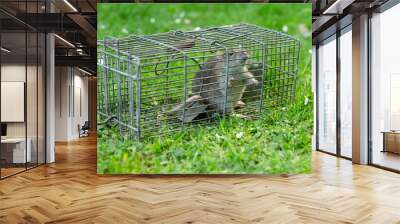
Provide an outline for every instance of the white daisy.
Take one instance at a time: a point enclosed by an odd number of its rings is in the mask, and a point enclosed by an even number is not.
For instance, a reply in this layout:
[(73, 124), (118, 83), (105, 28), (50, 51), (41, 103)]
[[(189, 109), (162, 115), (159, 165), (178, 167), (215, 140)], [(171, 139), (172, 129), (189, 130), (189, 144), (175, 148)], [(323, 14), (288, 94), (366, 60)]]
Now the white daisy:
[(236, 138), (241, 139), (243, 137), (244, 133), (243, 132), (239, 132), (237, 133), (236, 134)]

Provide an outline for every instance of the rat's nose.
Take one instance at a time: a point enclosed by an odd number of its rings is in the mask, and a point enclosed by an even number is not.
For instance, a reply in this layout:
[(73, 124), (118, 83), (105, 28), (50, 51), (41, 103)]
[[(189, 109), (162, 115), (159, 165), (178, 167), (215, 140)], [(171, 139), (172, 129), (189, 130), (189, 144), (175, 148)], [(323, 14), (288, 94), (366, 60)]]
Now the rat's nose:
[(249, 57), (248, 56), (246, 53), (243, 53), (242, 58), (243, 62), (244, 61), (248, 60)]
[(247, 53), (245, 52), (242, 53), (242, 58), (243, 60), (247, 60), (249, 58)]

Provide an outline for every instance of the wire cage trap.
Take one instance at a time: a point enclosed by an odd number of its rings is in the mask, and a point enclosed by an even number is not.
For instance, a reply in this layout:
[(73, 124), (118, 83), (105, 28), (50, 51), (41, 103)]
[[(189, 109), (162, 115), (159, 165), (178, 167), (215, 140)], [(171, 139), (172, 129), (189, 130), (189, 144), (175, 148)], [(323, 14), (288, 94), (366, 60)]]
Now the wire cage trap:
[(250, 24), (241, 24), (218, 27), (213, 27), (192, 31), (175, 31), (151, 35), (132, 35), (122, 38), (106, 38), (98, 42), (98, 91), (97, 112), (104, 119), (115, 118), (121, 132), (125, 137), (139, 139), (156, 135), (158, 136), (189, 127), (193, 124), (213, 121), (217, 117), (237, 114), (244, 118), (257, 119), (265, 108), (283, 106), (293, 101), (295, 96), (300, 42), (296, 39), (283, 33)]

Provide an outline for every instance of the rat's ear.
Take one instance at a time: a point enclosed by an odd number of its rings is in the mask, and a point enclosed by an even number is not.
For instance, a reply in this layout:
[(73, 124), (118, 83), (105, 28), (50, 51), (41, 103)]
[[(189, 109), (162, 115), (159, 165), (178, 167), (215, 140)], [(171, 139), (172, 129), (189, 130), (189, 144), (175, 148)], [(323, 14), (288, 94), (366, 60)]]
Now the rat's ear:
[(218, 51), (217, 50), (216, 55), (215, 57), (219, 60), (223, 60), (225, 57), (225, 52), (223, 51)]

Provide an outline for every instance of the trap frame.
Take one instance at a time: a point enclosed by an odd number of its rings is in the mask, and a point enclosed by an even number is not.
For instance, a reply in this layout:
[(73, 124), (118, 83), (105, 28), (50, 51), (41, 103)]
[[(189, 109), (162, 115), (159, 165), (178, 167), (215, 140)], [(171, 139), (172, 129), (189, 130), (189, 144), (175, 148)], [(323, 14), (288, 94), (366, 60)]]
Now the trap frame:
[[(192, 31), (174, 31), (151, 35), (132, 35), (122, 38), (108, 37), (98, 42), (97, 50), (98, 86), (97, 110), (101, 119), (108, 119), (113, 118), (116, 122), (122, 135), (139, 140), (144, 137), (157, 136), (183, 129), (197, 123), (209, 122), (220, 116), (236, 113), (248, 118), (258, 118), (265, 108), (283, 106), (293, 101), (295, 97), (300, 45), (299, 40), (284, 33), (249, 24), (239, 24), (219, 27), (213, 27)], [(249, 58), (246, 62), (246, 66), (251, 74), (259, 81), (259, 85), (247, 85), (241, 99), (246, 104), (227, 113), (227, 105), (233, 105), (229, 100), (231, 94), (235, 94), (229, 86), (229, 71), (235, 69), (229, 64), (233, 64), (229, 52), (233, 49), (248, 53)], [(224, 108), (222, 112), (216, 110), (205, 103), (208, 99), (187, 105), (187, 99), (193, 95), (193, 89), (197, 79), (196, 74), (200, 71), (220, 75), (220, 80), (215, 86), (225, 99), (222, 103)], [(222, 66), (210, 69), (206, 65), (208, 61), (220, 57)], [(176, 106), (184, 104), (182, 108), (173, 115), (167, 113)]]

